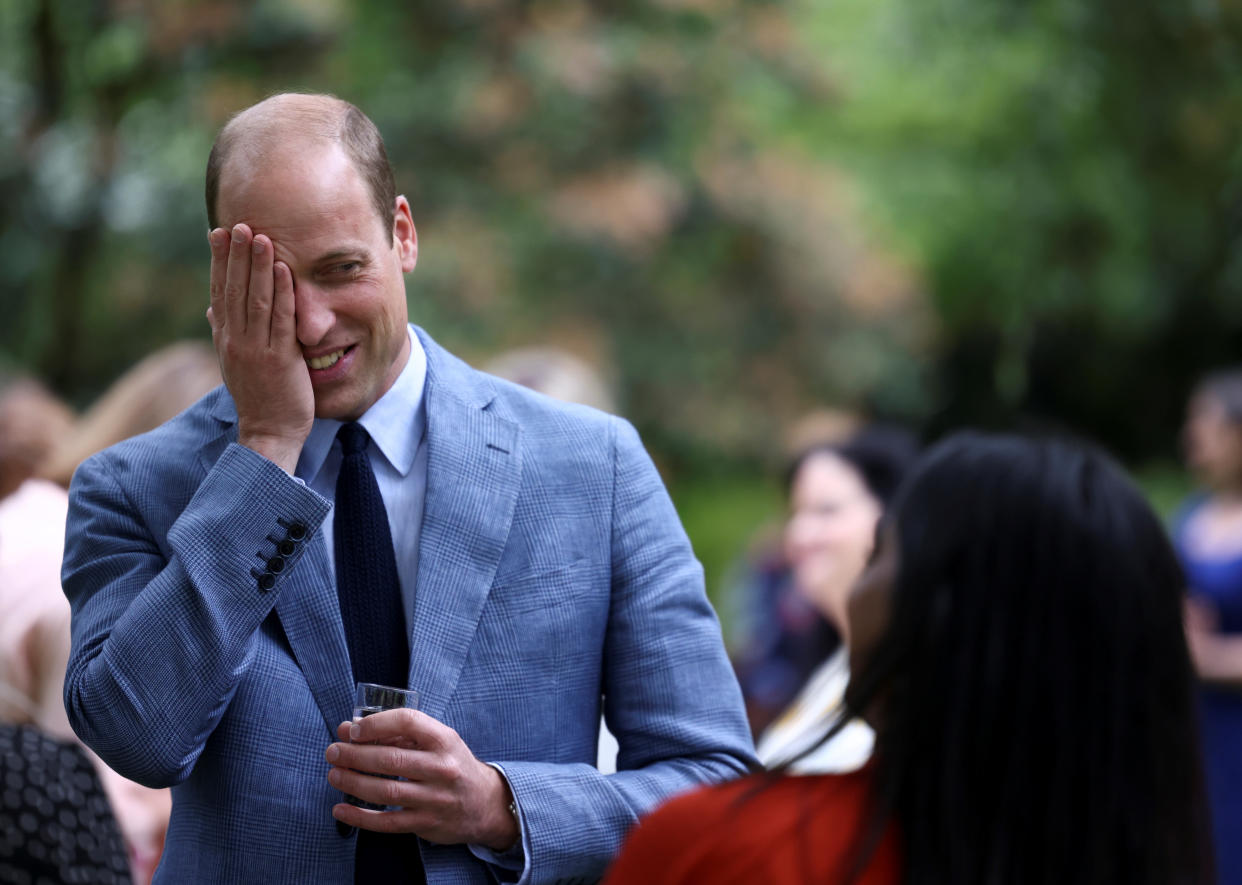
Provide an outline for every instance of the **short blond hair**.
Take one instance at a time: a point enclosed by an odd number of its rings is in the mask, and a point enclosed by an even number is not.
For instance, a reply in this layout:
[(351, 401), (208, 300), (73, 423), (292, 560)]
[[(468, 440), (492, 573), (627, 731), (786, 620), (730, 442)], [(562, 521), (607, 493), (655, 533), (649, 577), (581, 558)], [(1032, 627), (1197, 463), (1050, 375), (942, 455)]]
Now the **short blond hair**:
[(77, 466), (92, 454), (129, 437), (151, 430), (178, 414), (222, 382), (218, 361), (212, 346), (201, 342), (185, 341), (169, 345), (149, 355), (117, 379), (68, 431), (42, 464), (38, 474), (67, 488)]

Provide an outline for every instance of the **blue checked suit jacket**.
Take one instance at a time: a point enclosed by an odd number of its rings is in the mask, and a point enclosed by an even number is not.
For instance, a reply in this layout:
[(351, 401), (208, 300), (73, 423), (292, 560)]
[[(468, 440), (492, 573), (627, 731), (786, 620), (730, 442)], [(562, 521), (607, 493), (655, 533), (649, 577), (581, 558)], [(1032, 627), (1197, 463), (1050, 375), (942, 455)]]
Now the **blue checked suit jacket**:
[[(620, 419), (553, 401), (470, 369), (417, 330), (427, 352), (427, 484), (408, 676), (426, 712), (456, 729), (478, 757), (502, 767), (519, 806), (528, 866), (524, 882), (588, 882), (598, 880), (629, 826), (662, 798), (698, 783), (732, 778), (754, 758), (740, 698), (696, 561), (661, 481), (632, 428)], [(353, 876), (354, 837), (340, 835), (329, 810), (342, 796), (327, 783), (324, 751), (351, 712), (352, 679), (334, 584), (319, 525), (331, 504), (237, 441), (236, 413), (227, 391), (221, 387), (166, 425), (96, 455), (79, 469), (72, 484), (63, 580), (72, 608), (73, 643), (64, 692), (76, 733), (117, 771), (148, 786), (173, 786), (174, 807), (158, 882), (349, 883)], [(421, 844), (429, 883), (485, 883), (506, 875), (461, 845)], [(604, 777), (594, 767), (601, 710), (619, 742), (618, 773)], [(263, 590), (264, 563), (286, 539), (287, 565)]]

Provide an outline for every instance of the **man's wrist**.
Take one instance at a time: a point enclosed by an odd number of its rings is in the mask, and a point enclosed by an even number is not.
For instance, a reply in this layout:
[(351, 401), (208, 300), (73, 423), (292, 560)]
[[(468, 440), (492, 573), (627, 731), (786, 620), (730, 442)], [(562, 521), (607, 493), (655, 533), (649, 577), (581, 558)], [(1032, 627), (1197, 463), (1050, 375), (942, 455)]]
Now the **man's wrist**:
[(294, 474), (305, 438), (292, 440), (285, 437), (275, 437), (267, 435), (241, 432), (239, 436), (238, 442), (276, 464), (289, 474)]
[(497, 768), (488, 766), (497, 783), (495, 798), (488, 806), (492, 809), (491, 826), (487, 834), (488, 838), (482, 839), (477, 843), (497, 853), (505, 853), (513, 849), (521, 839), (520, 823), (515, 799), (506, 778)]

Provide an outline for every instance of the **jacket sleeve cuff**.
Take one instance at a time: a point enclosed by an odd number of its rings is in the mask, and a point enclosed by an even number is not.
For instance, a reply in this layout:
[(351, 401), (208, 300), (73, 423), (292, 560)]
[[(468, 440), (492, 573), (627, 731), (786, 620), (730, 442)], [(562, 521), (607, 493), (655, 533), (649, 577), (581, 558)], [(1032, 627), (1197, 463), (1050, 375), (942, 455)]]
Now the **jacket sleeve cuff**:
[[(519, 804), (515, 794), (513, 808), (519, 833), (519, 837), (512, 847), (503, 852), (497, 852), (485, 846), (471, 843), (467, 845), (472, 854), (494, 867), (500, 868), (496, 871), (499, 882), (514, 882), (525, 881), (528, 875), (528, 869), (526, 845), (527, 837)], [(508, 784), (508, 779), (502, 767), (496, 764), (488, 763), (500, 773)]]

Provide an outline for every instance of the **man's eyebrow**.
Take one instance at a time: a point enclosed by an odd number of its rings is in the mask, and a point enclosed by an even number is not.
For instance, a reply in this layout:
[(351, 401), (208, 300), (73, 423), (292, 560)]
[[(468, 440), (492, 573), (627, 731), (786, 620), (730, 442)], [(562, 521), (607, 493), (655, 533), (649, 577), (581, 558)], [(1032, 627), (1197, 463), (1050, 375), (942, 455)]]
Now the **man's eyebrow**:
[(362, 247), (352, 248), (340, 249), (329, 252), (322, 255), (317, 258), (315, 263), (320, 264), (327, 263), (345, 258), (355, 260), (364, 261), (369, 258), (369, 253)]

